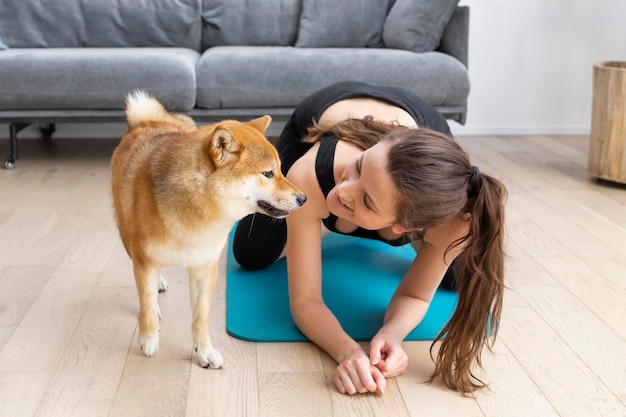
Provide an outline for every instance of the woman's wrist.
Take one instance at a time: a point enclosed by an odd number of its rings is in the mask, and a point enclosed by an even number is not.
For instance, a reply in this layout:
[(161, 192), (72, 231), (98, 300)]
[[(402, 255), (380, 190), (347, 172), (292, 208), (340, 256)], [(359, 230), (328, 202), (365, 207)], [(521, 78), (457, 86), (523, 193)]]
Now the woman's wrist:
[(352, 339), (351, 341), (344, 344), (338, 352), (334, 355), (332, 355), (336, 362), (340, 364), (352, 357), (358, 352), (362, 352), (364, 356), (368, 354), (365, 351), (362, 346)]
[(403, 341), (406, 335), (402, 335), (400, 331), (392, 326), (386, 324), (378, 331), (376, 336), (381, 337), (391, 342), (395, 342), (399, 344)]

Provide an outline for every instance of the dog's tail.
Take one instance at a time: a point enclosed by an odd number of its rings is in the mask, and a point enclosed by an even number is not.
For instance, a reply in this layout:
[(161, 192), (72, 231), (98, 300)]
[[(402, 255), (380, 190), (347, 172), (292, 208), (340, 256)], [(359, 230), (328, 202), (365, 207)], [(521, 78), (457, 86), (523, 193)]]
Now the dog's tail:
[(143, 122), (155, 121), (172, 123), (187, 131), (191, 131), (197, 128), (195, 122), (187, 116), (180, 114), (170, 114), (167, 110), (157, 99), (146, 92), (142, 90), (135, 90), (127, 95), (126, 100), (126, 114), (128, 130)]
[(142, 122), (148, 121), (161, 120), (167, 117), (168, 113), (164, 106), (152, 96), (146, 92), (141, 90), (135, 90), (127, 95), (126, 100), (126, 113), (128, 128), (131, 128)]

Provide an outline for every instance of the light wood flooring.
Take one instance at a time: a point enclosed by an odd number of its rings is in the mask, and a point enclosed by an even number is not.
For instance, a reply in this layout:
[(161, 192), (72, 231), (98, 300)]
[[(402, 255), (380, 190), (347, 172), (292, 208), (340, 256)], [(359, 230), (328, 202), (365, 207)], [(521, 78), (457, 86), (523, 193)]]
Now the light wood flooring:
[[(482, 374), (491, 387), (467, 399), (433, 384), (422, 383), (433, 369), (427, 342), (404, 343), (411, 362), (405, 375), (389, 381), (385, 395), (344, 396), (335, 391), (331, 378), (334, 362), (309, 343), (256, 344), (232, 338), (225, 332), (225, 286), (222, 272), (214, 300), (212, 327), (214, 342), (227, 361), (223, 370), (204, 370), (192, 358), (187, 281), (183, 270), (167, 269), (170, 290), (159, 297), (163, 313), (160, 350), (149, 360), (138, 349), (136, 329), (137, 300), (129, 260), (122, 247), (111, 215), (109, 189), (109, 158), (117, 141), (54, 139), (50, 145), (38, 140), (22, 140), (20, 158), (14, 171), (0, 170), (0, 417), (42, 416), (221, 416), (315, 416), (414, 416), (514, 417), (626, 416), (626, 187), (593, 181), (586, 173), (588, 137), (578, 136), (458, 137), (481, 170), (501, 178), (509, 188), (508, 217), (508, 283), (502, 323), (494, 354), (485, 354)], [(0, 157), (8, 155), (7, 140), (1, 140)]]

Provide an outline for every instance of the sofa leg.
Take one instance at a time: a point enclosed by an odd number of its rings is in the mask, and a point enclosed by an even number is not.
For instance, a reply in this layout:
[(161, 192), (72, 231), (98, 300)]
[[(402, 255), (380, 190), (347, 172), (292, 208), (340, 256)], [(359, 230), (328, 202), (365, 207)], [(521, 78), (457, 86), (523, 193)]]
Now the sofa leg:
[(30, 123), (11, 123), (9, 127), (10, 131), (10, 154), (8, 158), (4, 162), (4, 168), (9, 170), (15, 168), (15, 163), (19, 156), (18, 151), (18, 142), (17, 133), (27, 127)]
[(45, 142), (50, 142), (52, 139), (52, 135), (56, 130), (56, 126), (54, 123), (51, 123), (47, 124), (39, 125), (40, 132), (42, 133), (42, 137)]

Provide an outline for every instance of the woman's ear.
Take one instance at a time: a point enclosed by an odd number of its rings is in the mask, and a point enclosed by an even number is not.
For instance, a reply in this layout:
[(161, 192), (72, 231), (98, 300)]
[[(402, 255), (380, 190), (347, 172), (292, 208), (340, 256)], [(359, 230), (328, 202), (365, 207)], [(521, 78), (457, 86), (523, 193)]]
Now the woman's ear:
[(423, 228), (408, 228), (397, 223), (391, 226), (391, 229), (393, 233), (398, 234), (402, 234), (411, 231), (423, 231)]
[(402, 234), (410, 230), (410, 229), (403, 226), (397, 223), (391, 226), (391, 229), (394, 234)]

